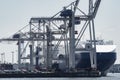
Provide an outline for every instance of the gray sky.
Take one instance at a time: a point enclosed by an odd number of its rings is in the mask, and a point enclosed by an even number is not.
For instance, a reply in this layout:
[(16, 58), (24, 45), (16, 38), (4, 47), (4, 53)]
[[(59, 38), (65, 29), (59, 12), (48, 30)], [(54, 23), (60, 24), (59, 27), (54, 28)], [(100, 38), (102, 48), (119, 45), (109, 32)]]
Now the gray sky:
[[(53, 15), (63, 8), (63, 6), (65, 6), (74, 1), (75, 0), (0, 0), (0, 38), (4, 37), (8, 37), (24, 26), (27, 25), (31, 17), (49, 16), (51, 16)], [(101, 35), (103, 39), (108, 40), (113, 40), (114, 42), (117, 46), (117, 50), (118, 58), (120, 55), (120, 36), (119, 38), (120, 33), (120, 29), (119, 25), (120, 21), (120, 0), (102, 0), (101, 3), (100, 7), (98, 11), (98, 13), (96, 17), (95, 22), (96, 34), (100, 34)], [(8, 47), (13, 47), (9, 45), (6, 49), (3, 49), (4, 46), (8, 44), (6, 44), (0, 43), (0, 49), (2, 49), (0, 53), (5, 52), (7, 52), (11, 54), (10, 52), (18, 48), (12, 49)], [(84, 9), (83, 5), (84, 6), (86, 7), (86, 3), (81, 4), (82, 2), (83, 1), (87, 1), (89, 0), (80, 0), (80, 7), (81, 5)], [(116, 63), (120, 63), (120, 59), (117, 59)], [(7, 50), (11, 49), (10, 50), (10, 51)]]

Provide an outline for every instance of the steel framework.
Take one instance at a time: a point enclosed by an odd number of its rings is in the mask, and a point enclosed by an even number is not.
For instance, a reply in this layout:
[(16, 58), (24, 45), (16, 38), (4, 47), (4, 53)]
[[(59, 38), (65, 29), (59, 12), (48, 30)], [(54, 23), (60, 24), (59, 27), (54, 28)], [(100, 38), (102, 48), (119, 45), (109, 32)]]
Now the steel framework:
[[(62, 10), (53, 16), (51, 17), (33, 17), (30, 19), (29, 26), (29, 31), (25, 33), (24, 33), (21, 31), (20, 31), (16, 34), (12, 35), (15, 37), (9, 38), (4, 38), (0, 39), (0, 41), (17, 41), (18, 43), (18, 59), (19, 69), (21, 65), (21, 59), (30, 59), (30, 70), (33, 70), (34, 68), (34, 63), (33, 61), (35, 57), (36, 59), (36, 64), (38, 67), (39, 59), (40, 59), (39, 54), (41, 51), (42, 48), (42, 51), (44, 59), (44, 64), (45, 68), (50, 69), (52, 68), (52, 60), (53, 60), (52, 56), (55, 52), (55, 51), (59, 46), (62, 42), (64, 43), (66, 59), (66, 66), (69, 70), (74, 69), (75, 69), (75, 52), (78, 44), (81, 39), (81, 38), (86, 30), (87, 27), (89, 27), (90, 41), (90, 45), (93, 47), (88, 50), (90, 53), (91, 68), (97, 69), (96, 56), (96, 43), (95, 34), (94, 19), (96, 16), (101, 0), (88, 0), (89, 2), (89, 6), (88, 13), (83, 12), (81, 9), (79, 9), (78, 5), (80, 1), (81, 0), (75, 0), (77, 1), (73, 2)], [(77, 38), (75, 38), (75, 27), (78, 23), (79, 26), (81, 22), (84, 22), (84, 24), (78, 34)], [(22, 56), (21, 56), (25, 50), (27, 46), (28, 45), (29, 45), (30, 51), (30, 56), (27, 58), (22, 58)], [(24, 48), (25, 49), (21, 50), (21, 44), (25, 44), (24, 43), (26, 41), (28, 42)], [(76, 11), (78, 10), (81, 14), (82, 12), (82, 15), (76, 15)], [(82, 49), (85, 50), (87, 49)]]

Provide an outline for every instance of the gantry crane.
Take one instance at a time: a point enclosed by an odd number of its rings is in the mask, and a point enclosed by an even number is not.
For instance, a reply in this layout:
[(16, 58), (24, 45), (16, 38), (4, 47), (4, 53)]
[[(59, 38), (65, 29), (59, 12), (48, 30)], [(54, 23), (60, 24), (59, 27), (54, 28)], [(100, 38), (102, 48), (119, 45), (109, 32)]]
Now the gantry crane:
[[(31, 71), (33, 68), (33, 60), (35, 51), (34, 47), (35, 49), (36, 41), (37, 43), (36, 63), (38, 66), (39, 58), (39, 48), (41, 41), (43, 44), (42, 43), (43, 48), (43, 52), (45, 60), (45, 64), (46, 68), (50, 69), (52, 65), (52, 50), (53, 42), (56, 41), (57, 43), (55, 46), (55, 50), (62, 40), (63, 41), (64, 41), (66, 57), (67, 58), (66, 63), (67, 63), (66, 66), (70, 69), (68, 70), (75, 69), (75, 56), (76, 46), (78, 45), (79, 41), (83, 35), (87, 27), (88, 26), (89, 26), (90, 40), (90, 44), (87, 46), (92, 46), (92, 48), (88, 50), (90, 53), (91, 68), (93, 68), (97, 69), (96, 56), (96, 45), (95, 32), (94, 23), (94, 19), (96, 16), (101, 0), (88, 0), (89, 2), (89, 13), (87, 14), (80, 10), (78, 5), (80, 1), (81, 0), (76, 0), (76, 1), (71, 3), (70, 5), (66, 7), (58, 13), (51, 17), (35, 17), (31, 18), (29, 24), (30, 30), (26, 33), (19, 33), (17, 37), (9, 38), (4, 38), (0, 39), (0, 41), (17, 41), (18, 43), (18, 61), (19, 67), (21, 64), (21, 53), (22, 55), (21, 45), (24, 41), (28, 41), (30, 44), (29, 43), (30, 51), (30, 61)], [(75, 25), (77, 24), (81, 24), (79, 23), (83, 21), (85, 22), (82, 28), (79, 33), (77, 38), (75, 38)], [(76, 15), (76, 10), (78, 10), (82, 13), (84, 13), (81, 15)], [(59, 35), (62, 36), (58, 38), (53, 36), (55, 36), (55, 35)], [(55, 26), (57, 29), (58, 30), (53, 30), (53, 26)], [(47, 53), (46, 53), (44, 48), (47, 48)], [(25, 50), (24, 48), (23, 52)], [(62, 23), (59, 23), (60, 22)]]

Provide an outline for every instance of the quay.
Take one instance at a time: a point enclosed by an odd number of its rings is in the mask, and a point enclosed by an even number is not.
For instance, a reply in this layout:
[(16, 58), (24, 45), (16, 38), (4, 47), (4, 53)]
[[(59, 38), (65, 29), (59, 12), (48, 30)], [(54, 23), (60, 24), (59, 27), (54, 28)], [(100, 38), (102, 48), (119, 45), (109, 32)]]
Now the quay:
[(69, 77), (101, 77), (101, 73), (98, 71), (81, 71), (77, 72), (14, 72), (4, 73), (0, 73), (0, 78), (24, 78), (22, 77), (30, 78), (35, 77), (38, 78), (36, 77), (42, 78), (46, 78), (50, 77), (53, 78), (60, 78), (64, 77), (62, 78)]

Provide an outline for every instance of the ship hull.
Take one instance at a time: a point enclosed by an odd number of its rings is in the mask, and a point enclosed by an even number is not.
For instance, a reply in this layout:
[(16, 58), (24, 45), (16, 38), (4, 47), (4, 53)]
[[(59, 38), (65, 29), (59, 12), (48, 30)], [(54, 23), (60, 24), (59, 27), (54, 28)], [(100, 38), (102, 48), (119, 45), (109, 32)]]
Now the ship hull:
[[(102, 72), (102, 75), (106, 75), (107, 74), (107, 70), (113, 65), (116, 59), (116, 53), (114, 52), (97, 52), (97, 69)], [(89, 52), (83, 52), (79, 54), (80, 57), (77, 64), (76, 63), (76, 68), (79, 69), (90, 69), (91, 66), (90, 61), (90, 56)]]

